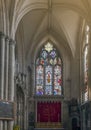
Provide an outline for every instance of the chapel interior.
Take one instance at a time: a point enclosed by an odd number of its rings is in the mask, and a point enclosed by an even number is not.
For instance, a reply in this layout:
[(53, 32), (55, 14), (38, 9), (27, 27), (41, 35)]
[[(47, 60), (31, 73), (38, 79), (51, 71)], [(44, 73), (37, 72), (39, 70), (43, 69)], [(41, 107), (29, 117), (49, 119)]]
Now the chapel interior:
[(91, 0), (0, 0), (0, 130), (91, 130), (91, 32)]

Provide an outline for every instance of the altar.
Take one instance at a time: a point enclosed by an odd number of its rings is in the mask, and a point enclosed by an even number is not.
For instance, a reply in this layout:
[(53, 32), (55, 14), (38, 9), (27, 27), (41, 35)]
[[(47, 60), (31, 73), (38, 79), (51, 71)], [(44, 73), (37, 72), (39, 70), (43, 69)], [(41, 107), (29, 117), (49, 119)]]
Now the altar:
[(58, 101), (54, 102), (50, 102), (52, 101), (48, 102), (37, 102), (37, 110), (36, 119), (35, 126), (35, 130), (45, 130), (52, 129), (50, 130), (55, 129), (57, 130), (58, 128), (58, 130), (62, 128), (63, 130), (62, 126), (63, 128), (61, 121), (61, 102), (56, 102)]
[(49, 101), (51, 102), (37, 102), (37, 107), (36, 120), (37, 124), (43, 124), (43, 126), (46, 122), (46, 125), (44, 126), (52, 124), (54, 125), (59, 124), (61, 124), (61, 102), (53, 102)]

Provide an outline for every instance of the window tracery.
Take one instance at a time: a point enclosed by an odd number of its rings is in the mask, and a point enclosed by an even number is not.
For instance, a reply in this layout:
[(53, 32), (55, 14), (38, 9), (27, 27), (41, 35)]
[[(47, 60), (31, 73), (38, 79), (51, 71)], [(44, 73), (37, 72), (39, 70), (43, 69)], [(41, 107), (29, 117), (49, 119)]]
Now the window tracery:
[(35, 64), (36, 70), (36, 95), (62, 95), (63, 93), (63, 89), (62, 91), (63, 85), (63, 67), (62, 60), (58, 53), (58, 52), (54, 46), (50, 43), (49, 42), (45, 45), (44, 45), (40, 52), (39, 56), (36, 59), (36, 66)]

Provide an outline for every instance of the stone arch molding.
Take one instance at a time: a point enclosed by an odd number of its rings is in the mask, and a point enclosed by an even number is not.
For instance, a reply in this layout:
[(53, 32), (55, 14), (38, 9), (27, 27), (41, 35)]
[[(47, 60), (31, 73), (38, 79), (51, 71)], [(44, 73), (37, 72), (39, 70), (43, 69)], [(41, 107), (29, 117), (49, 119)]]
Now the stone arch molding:
[[(31, 51), (30, 49), (28, 56), (27, 63), (30, 67), (32, 71), (32, 81), (33, 85), (31, 86), (35, 86), (35, 63), (37, 56), (38, 56), (40, 51), (44, 44), (46, 44), (47, 41), (50, 41), (52, 44), (53, 42), (53, 44), (59, 53), (60, 57), (62, 58), (63, 64), (63, 72), (64, 70), (63, 78), (64, 86), (65, 86), (66, 74), (66, 72), (65, 74), (67, 68), (66, 67), (68, 61), (69, 63), (69, 68), (71, 65), (71, 58), (73, 58), (72, 52), (70, 47), (67, 43), (67, 45), (65, 46), (63, 39), (61, 42), (58, 38), (55, 37), (57, 36), (54, 36), (56, 34), (57, 35), (56, 32), (53, 36), (52, 33), (51, 34), (47, 34), (45, 33), (44, 35), (35, 41), (33, 43), (31, 47)], [(34, 94), (35, 91), (35, 87), (32, 89)], [(66, 50), (65, 48), (67, 46)], [(64, 89), (65, 92), (65, 87)], [(36, 46), (37, 44), (37, 48)], [(63, 44), (60, 44), (61, 43)], [(70, 71), (69, 72), (70, 74)]]
[[(73, 57), (73, 53), (69, 45), (69, 43), (68, 45), (66, 41), (63, 40), (65, 39), (61, 39), (60, 41), (60, 36), (57, 36), (56, 32), (55, 31), (53, 35), (52, 33), (49, 34), (48, 35), (46, 31), (45, 33), (41, 35), (38, 39), (35, 39), (37, 40), (33, 42), (31, 48), (29, 48), (30, 52), (29, 50), (27, 61), (29, 65), (33, 62), (33, 65), (38, 54), (40, 49), (48, 40), (55, 45), (57, 49), (59, 52), (59, 53), (62, 57), (63, 60), (65, 56), (64, 55), (65, 48), (66, 48), (66, 52), (69, 54), (70, 54), (71, 57)], [(34, 49), (32, 48), (35, 48), (35, 51), (33, 51)], [(60, 53), (60, 49), (61, 47), (61, 51)], [(31, 60), (30, 58), (31, 55)], [(37, 44), (37, 48), (36, 46)], [(63, 49), (63, 53), (62, 51)], [(64, 44), (65, 43), (67, 44)]]

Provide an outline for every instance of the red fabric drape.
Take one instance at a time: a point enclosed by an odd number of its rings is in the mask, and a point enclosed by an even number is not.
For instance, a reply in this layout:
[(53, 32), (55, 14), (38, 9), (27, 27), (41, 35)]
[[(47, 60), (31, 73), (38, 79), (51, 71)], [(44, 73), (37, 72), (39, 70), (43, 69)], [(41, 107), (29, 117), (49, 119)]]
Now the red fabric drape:
[(38, 102), (37, 105), (37, 121), (40, 122), (61, 122), (61, 102)]

